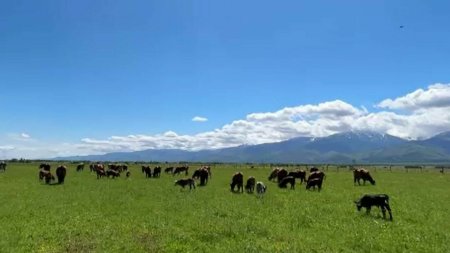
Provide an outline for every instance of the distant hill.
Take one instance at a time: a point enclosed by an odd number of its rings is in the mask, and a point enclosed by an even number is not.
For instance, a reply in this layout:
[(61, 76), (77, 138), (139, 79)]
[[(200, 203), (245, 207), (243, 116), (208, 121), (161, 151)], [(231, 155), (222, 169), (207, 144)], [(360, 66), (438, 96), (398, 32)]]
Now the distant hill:
[(354, 161), (358, 163), (450, 163), (450, 132), (442, 133), (426, 140), (410, 141), (386, 134), (364, 131), (351, 131), (318, 138), (300, 137), (280, 142), (255, 145), (248, 145), (212, 150), (190, 151), (171, 149), (156, 150), (152, 149), (132, 152), (118, 152), (101, 155), (78, 156), (72, 157), (59, 157), (54, 159), (61, 160), (121, 161), (147, 161), (174, 162), (178, 161), (195, 162), (242, 162), (265, 163), (350, 163)]

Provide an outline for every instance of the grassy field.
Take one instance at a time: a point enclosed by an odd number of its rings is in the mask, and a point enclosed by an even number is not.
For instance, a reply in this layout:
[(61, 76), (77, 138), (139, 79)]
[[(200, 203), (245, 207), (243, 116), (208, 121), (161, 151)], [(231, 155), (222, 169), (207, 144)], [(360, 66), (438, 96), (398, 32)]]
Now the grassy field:
[[(65, 184), (48, 186), (38, 182), (37, 164), (9, 164), (6, 173), (0, 173), (0, 252), (428, 252), (450, 252), (450, 175), (436, 172), (416, 172), (372, 170), (377, 186), (353, 186), (351, 171), (345, 170), (337, 171), (329, 168), (322, 192), (310, 192), (298, 183), (296, 190), (280, 189), (275, 184), (267, 181), (270, 168), (250, 168), (230, 166), (213, 166), (213, 177), (207, 186), (183, 191), (173, 185), (174, 177), (164, 174), (158, 179), (146, 179), (137, 165), (131, 165), (131, 178), (105, 179), (98, 180), (89, 171), (75, 172), (75, 165), (70, 165)], [(364, 193), (389, 193), (394, 222), (384, 221), (376, 207), (368, 217), (364, 212), (358, 213), (353, 202)], [(229, 189), (231, 175), (238, 170), (243, 171), (245, 178), (251, 175), (266, 183), (269, 190), (262, 200), (251, 194), (232, 194)], [(52, 166), (53, 173), (57, 166)]]

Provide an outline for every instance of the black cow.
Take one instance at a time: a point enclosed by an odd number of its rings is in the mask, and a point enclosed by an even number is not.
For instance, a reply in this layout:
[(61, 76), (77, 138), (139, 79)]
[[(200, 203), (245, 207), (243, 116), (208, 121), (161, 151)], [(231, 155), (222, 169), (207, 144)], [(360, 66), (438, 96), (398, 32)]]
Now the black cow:
[(185, 175), (189, 175), (188, 174), (189, 167), (187, 166), (179, 166), (181, 167), (176, 167), (173, 173), (173, 175), (176, 175), (182, 173), (180, 172), (185, 172)]
[(282, 188), (287, 188), (287, 184), (289, 184), (292, 186), (289, 188), (294, 189), (295, 189), (295, 178), (292, 176), (287, 176), (282, 179), (281, 180), (278, 184), (279, 187)]
[(155, 178), (159, 178), (161, 173), (161, 168), (160, 166), (156, 166), (153, 171), (153, 177)]
[(5, 173), (7, 165), (6, 162), (2, 161), (1, 163), (0, 161), (0, 170), (3, 170)]
[(275, 170), (274, 168), (268, 178), (269, 182), (270, 181), (277, 178), (277, 175), (280, 170), (280, 168), (275, 168)]
[(126, 177), (129, 178), (131, 174), (131, 172), (129, 171), (126, 172)]
[(117, 177), (120, 177), (120, 172), (117, 171), (112, 169), (108, 169), (106, 172), (106, 176), (108, 177), (112, 177), (113, 179)]
[(152, 176), (152, 172), (150, 166), (142, 166), (142, 170), (145, 174), (146, 178), (151, 178)]
[(180, 179), (175, 181), (175, 186), (178, 185), (179, 185), (183, 188), (185, 188), (186, 185), (190, 185), (189, 186), (190, 191), (193, 187), (193, 189), (197, 188), (195, 186), (195, 182), (194, 180), (190, 178), (185, 178), (187, 179)]
[(317, 170), (311, 173), (310, 174), (307, 180), (306, 190), (307, 189), (308, 191), (312, 186), (314, 190), (315, 189), (317, 185), (318, 189), (318, 191), (320, 191), (322, 187), (323, 179), (325, 178), (325, 174), (321, 171)]
[(168, 167), (163, 171), (168, 174), (169, 173), (173, 173), (173, 171), (174, 167)]
[(77, 164), (76, 170), (77, 172), (85, 170), (84, 169), (84, 164), (82, 163), (78, 165)]
[(295, 178), (300, 179), (300, 183), (302, 184), (305, 180), (306, 182), (306, 171), (302, 170), (297, 170), (295, 171), (290, 172), (289, 171), (288, 176), (293, 176)]
[(235, 188), (237, 185), (237, 192), (243, 192), (243, 174), (240, 172), (238, 172), (233, 175), (231, 185), (230, 183), (231, 190), (233, 193)]
[(253, 176), (250, 176), (247, 180), (245, 187), (245, 188), (248, 194), (249, 193), (253, 193), (255, 188), (256, 180)]
[(373, 185), (375, 185), (375, 181), (370, 174), (371, 173), (367, 170), (363, 169), (356, 169), (353, 171), (354, 177), (354, 184), (358, 183), (359, 186), (361, 178), (363, 181), (364, 186), (365, 184), (365, 182), (368, 181)]
[(66, 172), (67, 170), (65, 166), (60, 165), (56, 170), (56, 175), (58, 180), (58, 184), (63, 184), (66, 176)]
[(201, 167), (200, 169), (196, 169), (193, 174), (192, 177), (194, 179), (199, 179), (200, 177), (201, 171)]
[(375, 195), (366, 194), (357, 201), (355, 201), (356, 206), (358, 211), (360, 211), (363, 207), (366, 208), (366, 213), (369, 214), (372, 206), (376, 206), (380, 208), (382, 212), (384, 220), (385, 218), (386, 220), (386, 209), (388, 210), (390, 218), (390, 220), (393, 220), (391, 209), (389, 205), (389, 196), (385, 194), (373, 194)]
[(312, 178), (307, 181), (306, 190), (308, 190), (312, 187), (315, 191), (316, 185), (318, 188), (319, 193), (322, 187), (322, 179), (320, 178)]

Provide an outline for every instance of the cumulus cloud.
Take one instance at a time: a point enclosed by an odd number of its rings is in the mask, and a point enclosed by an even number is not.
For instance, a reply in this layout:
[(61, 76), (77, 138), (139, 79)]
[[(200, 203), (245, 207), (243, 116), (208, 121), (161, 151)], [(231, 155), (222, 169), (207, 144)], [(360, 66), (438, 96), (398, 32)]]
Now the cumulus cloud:
[(450, 84), (441, 84), (439, 83), (428, 86), (427, 90), (419, 89), (404, 96), (393, 99), (387, 99), (380, 102), (377, 106), (381, 108), (394, 109), (401, 109), (413, 111), (419, 110), (423, 110), (431, 108), (439, 108), (450, 107)]
[[(384, 133), (407, 139), (418, 139), (427, 138), (444, 131), (450, 131), (450, 84), (434, 84), (424, 90), (420, 89), (398, 98), (384, 100), (377, 105), (382, 110), (371, 112), (363, 106), (355, 106), (341, 100), (328, 101), (323, 103), (302, 105), (282, 108), (278, 111), (251, 113), (244, 118), (235, 120), (216, 129), (196, 134), (190, 135), (168, 131), (155, 135), (135, 134), (123, 136), (112, 136), (106, 139), (84, 138), (78, 143), (70, 143), (50, 145), (16, 147), (12, 150), (3, 148), (14, 154), (29, 154), (29, 157), (48, 157), (74, 155), (99, 154), (120, 151), (135, 151), (149, 149), (177, 149), (190, 150), (215, 149), (236, 146), (246, 144), (250, 145), (281, 141), (300, 136), (313, 137), (321, 137), (352, 130), (366, 130)], [(208, 119), (196, 116), (193, 120)], [(51, 151), (47, 146), (52, 146)]]
[(208, 121), (208, 119), (204, 117), (198, 116), (194, 116), (196, 117), (192, 118), (192, 121), (197, 122), (204, 122)]

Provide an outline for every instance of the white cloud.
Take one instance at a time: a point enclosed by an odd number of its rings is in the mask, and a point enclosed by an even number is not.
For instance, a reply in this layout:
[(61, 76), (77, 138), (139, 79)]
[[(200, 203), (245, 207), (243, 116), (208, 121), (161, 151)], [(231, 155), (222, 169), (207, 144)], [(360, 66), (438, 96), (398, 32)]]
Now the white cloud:
[(30, 139), (31, 137), (29, 134), (25, 133), (21, 133), (20, 136), (21, 137), (24, 139)]
[[(341, 100), (330, 101), (317, 104), (311, 104), (288, 107), (272, 112), (249, 113), (244, 119), (238, 119), (216, 129), (192, 135), (187, 135), (170, 131), (154, 135), (136, 134), (124, 136), (112, 136), (106, 139), (84, 138), (78, 143), (51, 144), (38, 142), (30, 144), (14, 145), (13, 149), (9, 148), (7, 155), (17, 157), (49, 157), (75, 155), (98, 154), (119, 151), (134, 151), (148, 149), (176, 149), (193, 150), (225, 148), (245, 144), (256, 144), (280, 141), (300, 136), (317, 137), (327, 136), (335, 133), (353, 130), (367, 130), (385, 133), (407, 139), (417, 139), (430, 137), (444, 131), (450, 131), (450, 102), (447, 104), (447, 95), (450, 89), (450, 85), (437, 84), (429, 86), (426, 90), (418, 90), (396, 99), (387, 99), (377, 105), (385, 110), (371, 112), (364, 107), (357, 107)], [(390, 109), (406, 109), (405, 113), (397, 112)]]
[(13, 150), (16, 148), (12, 146), (0, 146), (0, 151), (8, 151)]
[(412, 111), (421, 110), (432, 108), (437, 108), (450, 107), (450, 84), (441, 84), (439, 83), (428, 86), (428, 89), (424, 90), (423, 89), (419, 89), (404, 96), (393, 99), (387, 99), (380, 102), (377, 106), (381, 108), (394, 109), (401, 109), (408, 110)]
[(192, 118), (192, 121), (197, 122), (204, 122), (208, 121), (208, 119), (204, 117), (198, 116), (194, 116), (196, 117)]

